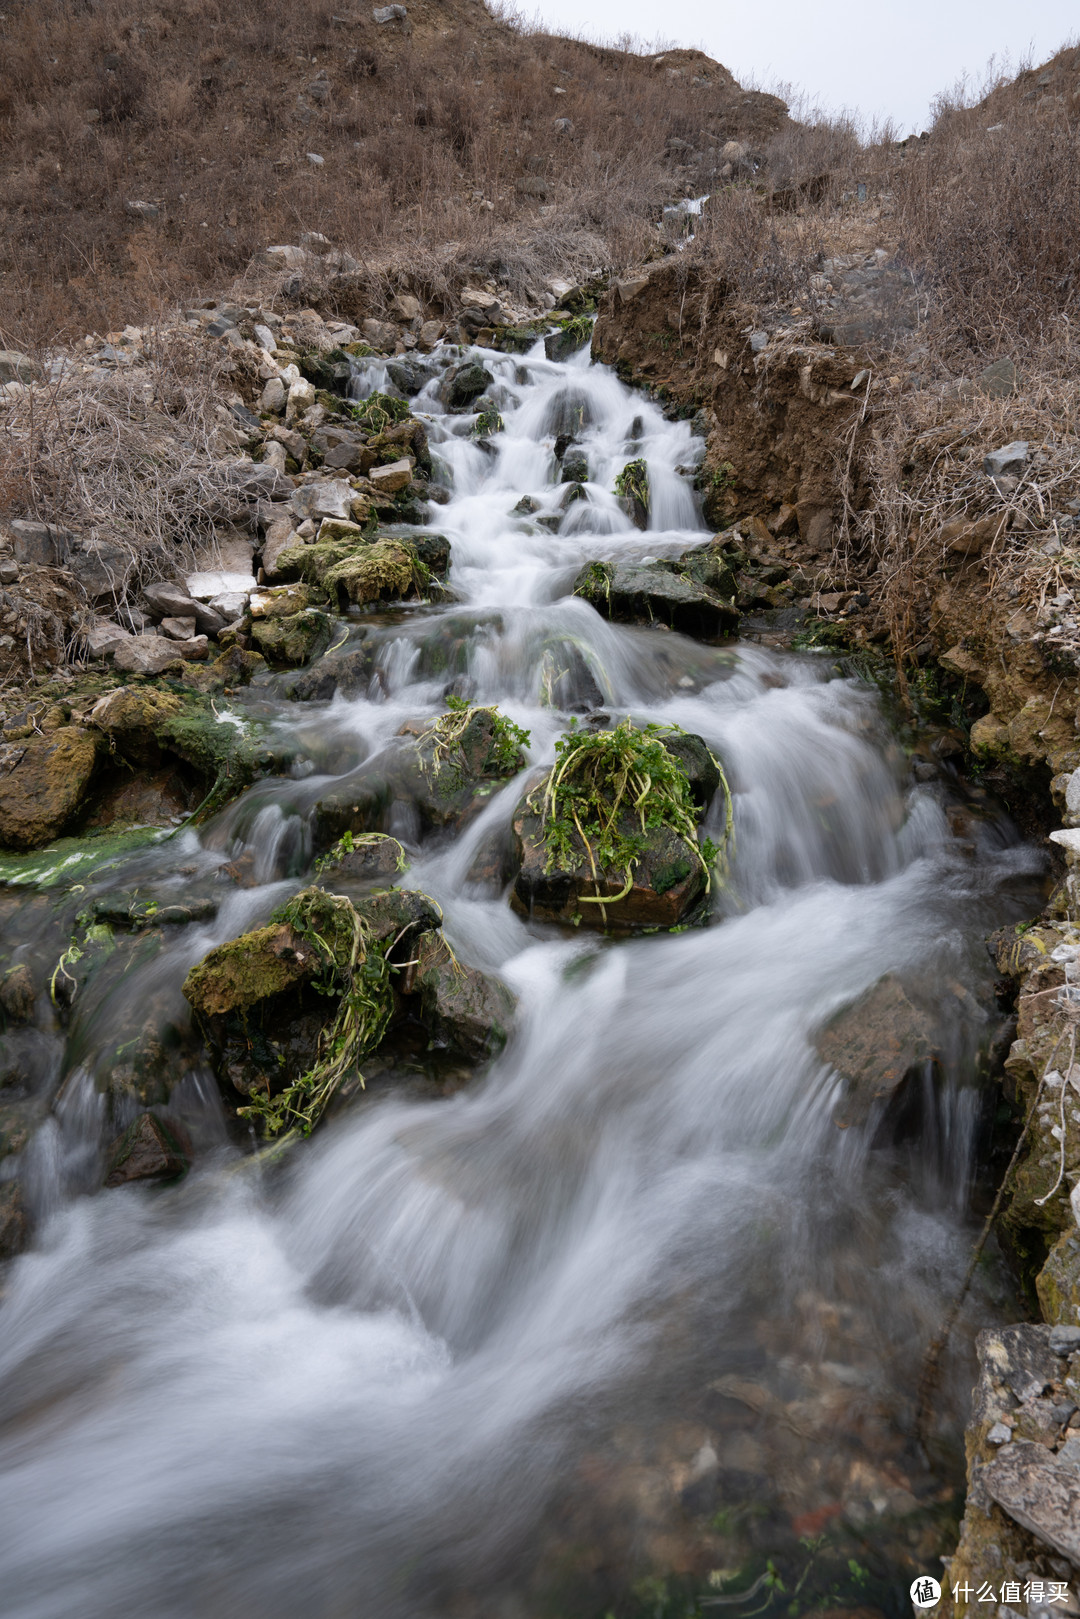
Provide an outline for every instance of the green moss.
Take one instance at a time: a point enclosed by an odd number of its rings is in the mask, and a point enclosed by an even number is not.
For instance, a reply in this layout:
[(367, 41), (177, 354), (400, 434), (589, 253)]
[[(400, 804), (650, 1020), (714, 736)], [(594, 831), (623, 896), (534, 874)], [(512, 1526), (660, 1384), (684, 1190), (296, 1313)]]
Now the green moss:
[(273, 996), (300, 985), (311, 975), (311, 958), (297, 951), (290, 927), (279, 921), (241, 936), (217, 947), (191, 969), (183, 985), (183, 993), (197, 1014), (203, 1017), (216, 1017), (244, 1011)]
[(359, 605), (386, 599), (400, 599), (411, 593), (421, 595), (430, 581), (430, 574), (424, 565), (420, 563), (412, 547), (402, 542), (382, 540), (357, 550), (328, 569), (323, 580), (325, 588), (332, 592), (347, 595), (350, 600)]
[(298, 940), (317, 953), (321, 969), (311, 985), (318, 993), (338, 999), (337, 1012), (321, 1034), (315, 1062), (298, 1080), (274, 1097), (267, 1092), (239, 1110), (240, 1115), (259, 1122), (268, 1137), (289, 1129), (309, 1135), (342, 1081), (381, 1040), (393, 1014), (394, 1000), (386, 954), (387, 943), (380, 943), (348, 899), (309, 886), (274, 915)]
[(600, 599), (609, 600), (614, 568), (611, 563), (593, 562), (588, 567), (583, 577), (579, 577), (573, 593), (594, 604)]

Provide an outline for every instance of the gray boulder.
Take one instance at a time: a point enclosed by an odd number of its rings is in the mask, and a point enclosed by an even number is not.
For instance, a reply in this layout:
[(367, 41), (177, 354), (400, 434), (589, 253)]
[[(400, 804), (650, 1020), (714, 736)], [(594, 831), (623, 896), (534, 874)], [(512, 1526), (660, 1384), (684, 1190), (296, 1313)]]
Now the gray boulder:
[(77, 542), (77, 536), (70, 531), (48, 523), (29, 519), (14, 519), (8, 525), (11, 533), (14, 553), (17, 563), (44, 566), (58, 566), (66, 562), (72, 548)]
[(983, 469), (986, 474), (995, 479), (1005, 476), (1021, 476), (1029, 457), (1030, 446), (1028, 441), (1014, 441), (998, 450), (990, 453), (983, 459)]
[(114, 651), (114, 663), (116, 667), (127, 672), (146, 676), (160, 674), (170, 667), (177, 666), (183, 660), (179, 643), (155, 634), (142, 634), (122, 643)]
[(475, 401), (494, 380), (490, 372), (477, 362), (468, 362), (452, 369), (448, 374), (443, 386), (443, 401), (450, 412), (463, 413), (469, 410)]

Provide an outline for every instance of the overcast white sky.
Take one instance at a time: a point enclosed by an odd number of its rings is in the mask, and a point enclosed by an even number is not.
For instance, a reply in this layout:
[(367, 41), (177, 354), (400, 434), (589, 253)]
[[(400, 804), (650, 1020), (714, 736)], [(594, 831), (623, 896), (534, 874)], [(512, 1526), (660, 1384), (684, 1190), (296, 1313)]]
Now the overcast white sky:
[(965, 75), (981, 84), (990, 57), (1007, 58), (1014, 69), (1027, 56), (1036, 65), (1080, 33), (1080, 11), (1075, 0), (840, 0), (668, 0), (660, 7), (652, 0), (520, 0), (522, 11), (552, 30), (611, 41), (624, 34), (636, 35), (646, 48), (656, 48), (653, 42), (699, 47), (728, 68), (739, 81), (767, 89), (786, 82), (828, 111), (854, 111), (865, 121), (892, 118), (902, 135), (926, 128), (932, 99)]

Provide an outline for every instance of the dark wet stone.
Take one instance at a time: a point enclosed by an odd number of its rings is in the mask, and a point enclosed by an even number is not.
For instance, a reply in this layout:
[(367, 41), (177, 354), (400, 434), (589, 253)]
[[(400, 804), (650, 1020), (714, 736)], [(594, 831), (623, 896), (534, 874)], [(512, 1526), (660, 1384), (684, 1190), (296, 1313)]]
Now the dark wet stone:
[(104, 1185), (111, 1188), (137, 1181), (174, 1179), (185, 1172), (189, 1165), (190, 1150), (178, 1125), (150, 1112), (145, 1112), (139, 1116), (111, 1146)]

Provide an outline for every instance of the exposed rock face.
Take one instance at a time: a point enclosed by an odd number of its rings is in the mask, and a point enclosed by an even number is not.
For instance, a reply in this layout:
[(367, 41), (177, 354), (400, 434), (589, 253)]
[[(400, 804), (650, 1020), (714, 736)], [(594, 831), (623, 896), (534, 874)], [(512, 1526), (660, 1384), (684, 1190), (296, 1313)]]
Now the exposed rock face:
[(63, 726), (42, 736), (0, 745), (0, 841), (16, 849), (33, 849), (56, 837), (80, 807), (98, 759), (98, 741), (93, 732), (74, 726)]
[(974, 1608), (976, 1597), (953, 1602), (952, 1587), (976, 1591), (988, 1580), (997, 1591), (1005, 1581), (1018, 1582), (1021, 1590), (1035, 1574), (1075, 1584), (1080, 1567), (1080, 1431), (1069, 1426), (1076, 1411), (1077, 1380), (1080, 1375), (1080, 1326), (1058, 1327), (1022, 1324), (981, 1332), (977, 1341), (980, 1370), (967, 1432), (968, 1494), (959, 1547), (949, 1564), (941, 1611), (959, 1617)]

